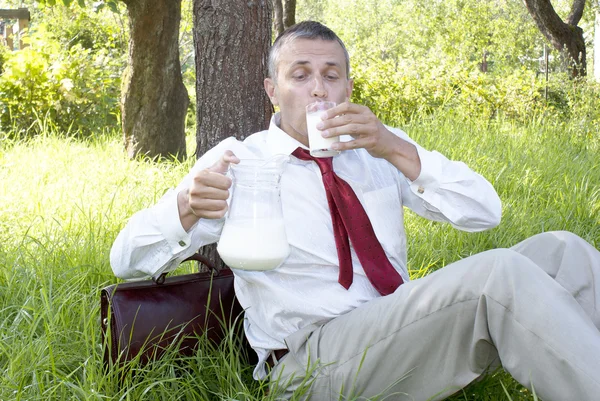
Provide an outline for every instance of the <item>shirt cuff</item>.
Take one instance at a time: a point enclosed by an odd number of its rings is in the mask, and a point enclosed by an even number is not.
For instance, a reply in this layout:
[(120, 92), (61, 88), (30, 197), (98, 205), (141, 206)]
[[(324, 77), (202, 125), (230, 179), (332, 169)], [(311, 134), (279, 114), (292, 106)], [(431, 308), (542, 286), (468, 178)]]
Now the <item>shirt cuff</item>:
[(421, 164), (421, 170), (419, 176), (413, 181), (407, 179), (410, 184), (411, 191), (419, 196), (423, 196), (426, 192), (434, 192), (439, 188), (440, 184), (439, 177), (441, 177), (442, 171), (442, 155), (434, 151), (428, 151), (418, 146), (417, 149)]
[(173, 255), (180, 253), (190, 246), (191, 239), (189, 234), (184, 229), (180, 220), (177, 200), (177, 196), (171, 196), (156, 205), (156, 210), (157, 222), (164, 237), (172, 250)]

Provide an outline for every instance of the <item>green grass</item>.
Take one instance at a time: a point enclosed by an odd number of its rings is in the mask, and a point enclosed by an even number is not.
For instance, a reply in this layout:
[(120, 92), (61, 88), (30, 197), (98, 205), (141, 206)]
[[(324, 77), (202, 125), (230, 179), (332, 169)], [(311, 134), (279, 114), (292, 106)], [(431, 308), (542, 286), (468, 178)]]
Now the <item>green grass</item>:
[[(193, 358), (178, 358), (173, 351), (162, 360), (144, 367), (133, 365), (121, 383), (118, 372), (105, 372), (102, 368), (103, 345), (100, 338), (99, 307), (99, 289), (115, 281), (108, 262), (110, 246), (129, 216), (139, 209), (152, 204), (169, 188), (176, 184), (192, 163), (130, 161), (125, 157), (119, 137), (97, 138), (82, 142), (47, 134), (30, 141), (12, 142), (3, 140), (0, 149), (0, 400), (252, 400), (275, 399), (275, 394), (265, 395), (266, 384), (251, 380), (251, 367), (239, 360), (235, 344), (228, 342), (218, 350), (204, 344)], [(592, 128), (569, 123), (533, 121), (527, 125), (515, 125), (508, 121), (465, 120), (447, 115), (413, 123), (404, 129), (425, 147), (437, 149), (454, 159), (462, 160), (493, 182), (503, 201), (503, 222), (498, 228), (479, 234), (463, 233), (441, 224), (424, 221), (408, 211), (406, 217), (411, 275), (418, 277), (455, 260), (490, 248), (507, 247), (535, 233), (551, 230), (571, 230), (600, 248), (600, 140)], [(450, 400), (533, 400), (534, 396), (501, 371), (460, 391)]]

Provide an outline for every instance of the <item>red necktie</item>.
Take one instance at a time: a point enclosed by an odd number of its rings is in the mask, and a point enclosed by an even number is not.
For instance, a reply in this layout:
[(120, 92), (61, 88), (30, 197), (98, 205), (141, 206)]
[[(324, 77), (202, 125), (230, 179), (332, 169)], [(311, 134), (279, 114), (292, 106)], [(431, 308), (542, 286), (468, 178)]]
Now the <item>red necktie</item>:
[(335, 174), (332, 164), (332, 158), (314, 158), (306, 149), (298, 148), (291, 154), (302, 160), (312, 160), (316, 162), (321, 171), (331, 215), (340, 268), (338, 282), (348, 290), (353, 280), (353, 271), (349, 238), (366, 274), (373, 286), (384, 296), (393, 293), (403, 282), (402, 278), (391, 264), (376, 236), (367, 214), (350, 185)]

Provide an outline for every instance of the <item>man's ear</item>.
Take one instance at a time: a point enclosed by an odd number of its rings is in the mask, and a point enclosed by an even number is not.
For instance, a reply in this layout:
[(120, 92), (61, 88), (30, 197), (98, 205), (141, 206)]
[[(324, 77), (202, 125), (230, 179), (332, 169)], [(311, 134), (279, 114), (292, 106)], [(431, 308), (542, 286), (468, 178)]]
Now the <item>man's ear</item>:
[(353, 90), (354, 80), (352, 79), (348, 79), (347, 83), (346, 92), (346, 101), (350, 101), (351, 95)]
[(275, 92), (275, 84), (272, 78), (266, 78), (264, 81), (264, 88), (267, 94), (271, 101), (271, 102), (274, 106), (278, 106), (278, 101)]

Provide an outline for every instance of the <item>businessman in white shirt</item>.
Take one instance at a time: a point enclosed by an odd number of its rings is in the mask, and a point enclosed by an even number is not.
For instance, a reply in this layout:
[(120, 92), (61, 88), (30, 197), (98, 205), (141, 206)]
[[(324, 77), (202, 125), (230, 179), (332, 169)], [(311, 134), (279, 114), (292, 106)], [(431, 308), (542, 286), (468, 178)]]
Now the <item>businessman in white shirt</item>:
[[(440, 400), (460, 389), (492, 367), (501, 364), (514, 378), (546, 400), (593, 400), (600, 392), (600, 252), (579, 237), (565, 231), (539, 234), (509, 249), (491, 250), (456, 262), (420, 279), (409, 281), (403, 220), (403, 205), (428, 219), (449, 223), (458, 229), (474, 232), (496, 227), (501, 219), (501, 201), (490, 183), (462, 163), (449, 160), (438, 152), (425, 150), (400, 130), (383, 125), (367, 107), (349, 103), (353, 83), (349, 76), (349, 56), (341, 40), (328, 28), (310, 20), (293, 26), (277, 39), (270, 52), (266, 92), (280, 111), (273, 116), (268, 130), (252, 134), (242, 142), (230, 137), (202, 156), (177, 188), (166, 194), (157, 205), (134, 214), (114, 243), (110, 262), (116, 275), (123, 278), (156, 276), (175, 267), (202, 246), (219, 241), (232, 181), (225, 174), (229, 165), (245, 158), (268, 158), (277, 154), (291, 155), (281, 180), (281, 201), (291, 253), (278, 269), (262, 272), (234, 270), (236, 296), (245, 310), (245, 334), (260, 359), (254, 371), (255, 378), (277, 378), (282, 396), (288, 399), (310, 371), (312, 400), (336, 400), (341, 397), (389, 395), (396, 400)], [(328, 200), (328, 185), (317, 162), (301, 155), (308, 146), (304, 106), (317, 100), (337, 102), (320, 124), (325, 136), (341, 138), (335, 147), (342, 152), (331, 160), (335, 176), (349, 185), (367, 215), (392, 290), (382, 292), (363, 256), (350, 232), (350, 249), (344, 257)], [(348, 265), (350, 278), (342, 279), (342, 265)]]

